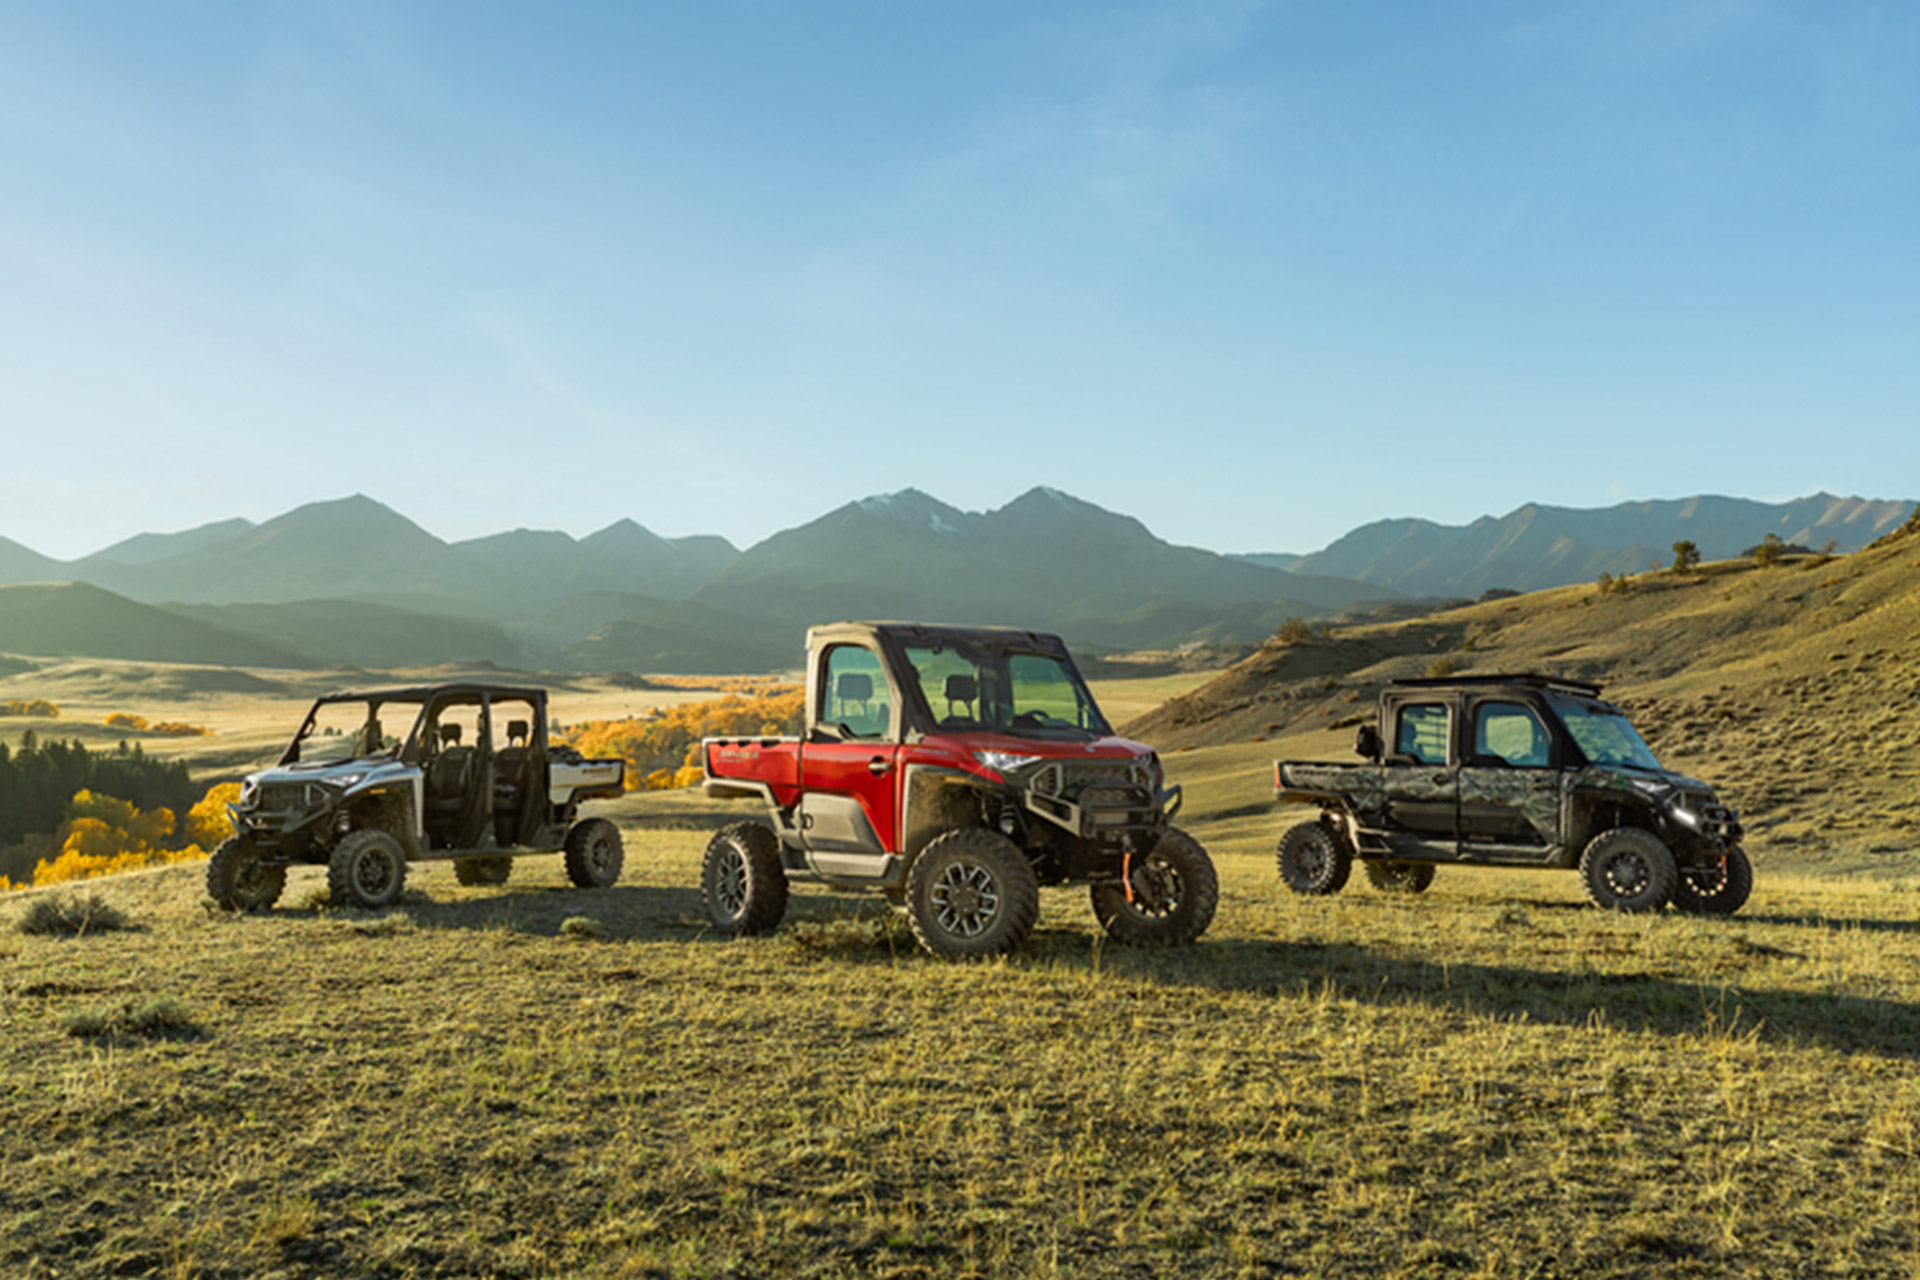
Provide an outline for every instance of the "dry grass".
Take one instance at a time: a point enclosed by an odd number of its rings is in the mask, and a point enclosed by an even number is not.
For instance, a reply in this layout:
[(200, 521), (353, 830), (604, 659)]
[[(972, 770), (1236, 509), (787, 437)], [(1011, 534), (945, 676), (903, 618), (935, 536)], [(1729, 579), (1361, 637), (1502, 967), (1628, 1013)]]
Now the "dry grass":
[[(1633, 1276), (1920, 1275), (1920, 874), (1908, 848), (1849, 846), (1879, 880), (1792, 879), (1798, 844), (1758, 840), (1759, 887), (1739, 918), (1617, 917), (1586, 908), (1570, 873), (1443, 872), (1427, 895), (1297, 898), (1277, 885), (1270, 849), (1293, 814), (1270, 805), (1272, 757), (1347, 755), (1350, 677), (1313, 670), (1276, 741), (1267, 704), (1235, 712), (1233, 740), (1168, 754), (1191, 828), (1222, 867), (1222, 911), (1200, 946), (1170, 954), (1105, 946), (1080, 891), (1050, 891), (1032, 945), (1007, 961), (963, 967), (928, 960), (879, 900), (801, 890), (780, 933), (733, 944), (709, 936), (695, 885), (706, 832), (737, 815), (688, 792), (636, 795), (603, 807), (626, 831), (628, 876), (610, 892), (573, 890), (555, 858), (523, 860), (506, 890), (460, 888), (445, 865), (416, 869), (405, 909), (375, 916), (326, 908), (318, 871), (296, 871), (279, 912), (252, 917), (205, 911), (196, 866), (113, 879), (97, 891), (136, 931), (47, 938), (12, 929), (44, 893), (0, 901), (0, 1275), (229, 1276)], [(1722, 629), (1715, 663), (1633, 677), (1674, 752), (1723, 741), (1831, 775), (1838, 739), (1750, 717), (1777, 682), (1839, 726), (1904, 672), (1906, 597), (1836, 622), (1847, 634), (1774, 651)], [(1746, 593), (1750, 613), (1792, 605), (1784, 579), (1703, 575), (1706, 585), (1584, 606), (1573, 595), (1534, 616), (1482, 605), (1474, 664), (1502, 663), (1555, 643), (1648, 645), (1672, 605)], [(304, 702), (194, 702), (195, 719), (236, 733), (200, 750), (270, 751)], [(580, 687), (563, 719), (615, 713), (631, 692)], [(1174, 687), (1100, 688), (1110, 708), (1190, 688)]]
[[(1394, 899), (1359, 888), (1324, 901), (1283, 894), (1242, 816), (1196, 822), (1223, 864), (1223, 910), (1202, 945), (1172, 954), (1104, 946), (1080, 892), (1052, 891), (1031, 947), (1003, 963), (960, 967), (926, 959), (877, 900), (801, 891), (787, 928), (765, 940), (724, 944), (707, 935), (694, 886), (703, 833), (643, 822), (630, 805), (628, 880), (610, 892), (572, 890), (555, 858), (523, 861), (509, 890), (460, 889), (444, 865), (424, 869), (403, 915), (284, 909), (263, 917), (204, 913), (192, 867), (105, 884), (146, 931), (59, 941), (6, 932), (0, 983), (0, 1274), (406, 1276), (1912, 1275), (1920, 1263), (1920, 891), (1765, 878), (1741, 918), (1619, 917), (1585, 908), (1566, 874), (1444, 872), (1428, 895)], [(79, 1010), (140, 1007), (162, 996), (190, 1009), (201, 1038), (76, 1038), (65, 1027)], [(1197, 797), (1221, 784), (1188, 756)], [(581, 946), (578, 919), (594, 921), (601, 940)]]

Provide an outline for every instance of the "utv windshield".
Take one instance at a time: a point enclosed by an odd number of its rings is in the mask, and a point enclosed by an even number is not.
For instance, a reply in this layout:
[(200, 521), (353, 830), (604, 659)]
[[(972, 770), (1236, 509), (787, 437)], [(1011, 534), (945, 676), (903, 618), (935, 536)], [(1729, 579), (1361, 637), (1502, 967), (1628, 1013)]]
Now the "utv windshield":
[(416, 701), (353, 699), (318, 701), (282, 757), (281, 764), (325, 764), (370, 757), (398, 755), (417, 719), (423, 703)]
[(905, 657), (940, 730), (997, 732), (1020, 737), (1083, 740), (1112, 734), (1092, 696), (1071, 665), (1060, 657), (963, 642), (949, 645), (904, 648)]
[(1555, 698), (1554, 705), (1569, 734), (1591, 764), (1612, 765), (1656, 772), (1662, 771), (1662, 766), (1624, 714), (1607, 704)]

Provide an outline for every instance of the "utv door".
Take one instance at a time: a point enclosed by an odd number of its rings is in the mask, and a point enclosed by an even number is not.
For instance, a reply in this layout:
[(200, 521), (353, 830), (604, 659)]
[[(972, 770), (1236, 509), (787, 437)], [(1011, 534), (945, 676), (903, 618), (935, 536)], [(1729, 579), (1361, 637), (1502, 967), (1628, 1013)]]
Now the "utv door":
[(1390, 709), (1391, 746), (1386, 770), (1386, 843), (1395, 856), (1427, 861), (1455, 858), (1457, 849), (1458, 777), (1450, 759), (1454, 708), (1444, 701), (1403, 702)]
[(876, 652), (857, 645), (837, 645), (823, 654), (818, 707), (813, 709), (815, 729), (801, 748), (800, 834), (812, 869), (824, 879), (879, 880), (896, 845), (898, 802), (898, 702)]
[(1467, 739), (1469, 749), (1458, 772), (1461, 858), (1477, 861), (1535, 863), (1549, 862), (1559, 853), (1562, 809), (1562, 773), (1556, 768), (1551, 736), (1541, 715), (1523, 702), (1481, 699), (1471, 707)]

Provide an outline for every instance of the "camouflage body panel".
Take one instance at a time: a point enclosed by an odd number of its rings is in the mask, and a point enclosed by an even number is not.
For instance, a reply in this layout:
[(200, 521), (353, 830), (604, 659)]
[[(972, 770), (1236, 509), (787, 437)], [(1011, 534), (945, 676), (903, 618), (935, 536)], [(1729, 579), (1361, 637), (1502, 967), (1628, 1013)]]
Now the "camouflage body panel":
[(1462, 768), (1458, 773), (1459, 802), (1463, 812), (1476, 805), (1499, 808), (1522, 816), (1526, 827), (1523, 838), (1512, 842), (1552, 847), (1562, 842), (1566, 798), (1573, 788), (1572, 775), (1545, 769)]
[(1366, 764), (1283, 762), (1276, 765), (1276, 799), (1282, 803), (1315, 803), (1346, 808), (1357, 814), (1383, 813), (1387, 798), (1386, 772), (1390, 766)]

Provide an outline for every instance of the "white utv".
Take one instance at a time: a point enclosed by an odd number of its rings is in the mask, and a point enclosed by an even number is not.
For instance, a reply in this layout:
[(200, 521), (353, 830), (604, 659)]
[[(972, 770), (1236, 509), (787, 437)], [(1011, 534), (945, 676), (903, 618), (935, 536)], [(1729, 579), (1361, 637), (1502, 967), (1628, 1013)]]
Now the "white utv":
[(207, 868), (207, 892), (222, 908), (263, 911), (278, 901), (289, 865), (325, 865), (334, 903), (377, 910), (399, 899), (410, 862), (451, 860), (460, 884), (504, 884), (517, 855), (563, 852), (570, 878), (581, 887), (610, 887), (620, 875), (624, 853), (618, 828), (603, 818), (576, 819), (580, 802), (623, 794), (625, 764), (620, 759), (584, 759), (570, 748), (549, 745), (546, 691), (474, 683), (335, 693), (318, 699), (275, 766), (246, 777), (238, 803), (228, 806), (235, 834), (216, 849)]

